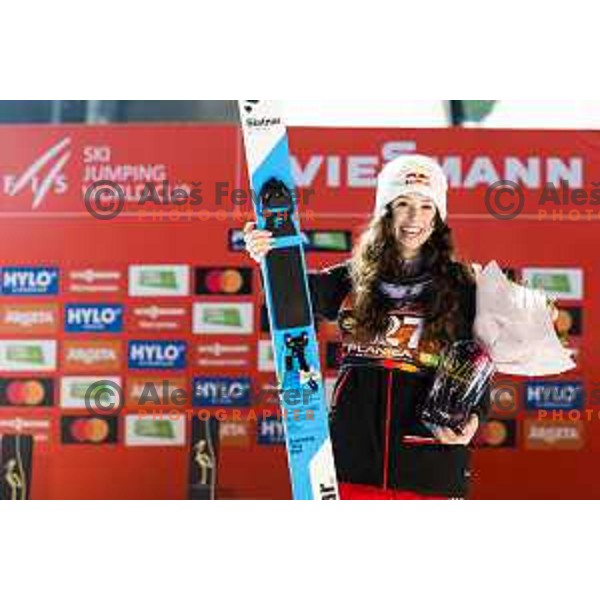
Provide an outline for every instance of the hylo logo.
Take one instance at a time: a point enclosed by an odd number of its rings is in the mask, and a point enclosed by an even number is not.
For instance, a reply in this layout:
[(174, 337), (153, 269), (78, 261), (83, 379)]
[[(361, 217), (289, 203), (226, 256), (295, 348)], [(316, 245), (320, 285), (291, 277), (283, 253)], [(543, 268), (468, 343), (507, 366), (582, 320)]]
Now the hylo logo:
[(582, 383), (574, 382), (538, 382), (526, 384), (526, 402), (528, 410), (573, 410), (582, 409), (584, 404), (584, 389)]
[(122, 329), (122, 321), (123, 309), (121, 305), (66, 305), (66, 332), (88, 332), (92, 331), (97, 332), (120, 332)]
[(46, 268), (34, 267), (30, 268), (10, 267), (6, 267), (2, 269), (2, 294), (7, 295), (56, 295), (58, 292), (58, 269), (54, 268)]
[(258, 424), (258, 443), (261, 445), (277, 445), (285, 443), (285, 439), (284, 426), (281, 420), (273, 418), (260, 420)]
[(129, 358), (130, 368), (150, 368), (183, 369), (186, 365), (186, 356), (187, 346), (186, 342), (180, 341), (174, 341), (170, 342), (162, 341), (152, 342), (134, 341), (129, 343)]
[(246, 378), (239, 379), (221, 378), (196, 378), (194, 381), (194, 401), (201, 405), (244, 406), (250, 405), (250, 379)]

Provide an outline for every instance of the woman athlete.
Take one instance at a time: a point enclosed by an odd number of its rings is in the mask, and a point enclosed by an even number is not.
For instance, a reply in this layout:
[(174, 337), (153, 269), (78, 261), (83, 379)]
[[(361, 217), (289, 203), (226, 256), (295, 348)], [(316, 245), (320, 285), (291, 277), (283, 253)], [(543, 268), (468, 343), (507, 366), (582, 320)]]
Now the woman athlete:
[[(343, 343), (343, 361), (333, 395), (330, 423), (332, 440), (342, 499), (400, 499), (463, 498), (468, 494), (470, 474), (470, 445), (487, 410), (487, 400), (472, 416), (460, 435), (447, 428), (426, 427), (418, 417), (419, 406), (431, 389), (434, 371), (428, 358), (437, 355), (455, 341), (472, 339), (476, 307), (475, 273), (471, 267), (455, 260), (452, 230), (446, 225), (448, 181), (439, 165), (426, 156), (402, 156), (388, 164), (378, 177), (375, 215), (355, 247), (349, 261), (308, 275), (312, 301), (316, 318), (338, 321)], [(246, 247), (251, 257), (259, 263), (273, 246), (270, 232), (256, 230), (256, 223), (247, 223), (245, 229)]]

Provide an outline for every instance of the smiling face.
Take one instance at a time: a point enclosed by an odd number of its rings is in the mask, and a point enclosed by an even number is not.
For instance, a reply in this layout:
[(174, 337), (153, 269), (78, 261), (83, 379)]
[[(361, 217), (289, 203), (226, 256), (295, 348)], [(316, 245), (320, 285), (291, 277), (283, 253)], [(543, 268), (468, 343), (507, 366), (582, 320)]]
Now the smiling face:
[(403, 258), (408, 259), (416, 258), (421, 248), (429, 239), (434, 231), (436, 211), (436, 207), (433, 201), (422, 196), (412, 195), (414, 196), (403, 196), (396, 199), (391, 205), (394, 222), (394, 230)]

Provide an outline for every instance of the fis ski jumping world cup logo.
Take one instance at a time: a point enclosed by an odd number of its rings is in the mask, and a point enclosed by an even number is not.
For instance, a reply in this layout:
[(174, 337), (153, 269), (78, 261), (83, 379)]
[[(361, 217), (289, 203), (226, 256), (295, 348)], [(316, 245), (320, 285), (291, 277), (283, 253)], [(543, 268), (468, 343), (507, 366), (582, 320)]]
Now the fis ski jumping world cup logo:
[(46, 296), (58, 294), (59, 280), (59, 272), (58, 268), (50, 267), (4, 267), (1, 271), (1, 291), (2, 295), (13, 296)]
[(128, 363), (130, 369), (182, 370), (186, 368), (187, 362), (187, 343), (184, 341), (130, 341), (128, 347)]
[(1, 187), (2, 193), (11, 198), (18, 198), (24, 191), (32, 194), (31, 209), (35, 211), (41, 207), (47, 195), (51, 193), (58, 195), (65, 195), (68, 191), (68, 183), (64, 170), (71, 157), (71, 138), (66, 137), (56, 143), (18, 173), (11, 173), (3, 174), (1, 178)]

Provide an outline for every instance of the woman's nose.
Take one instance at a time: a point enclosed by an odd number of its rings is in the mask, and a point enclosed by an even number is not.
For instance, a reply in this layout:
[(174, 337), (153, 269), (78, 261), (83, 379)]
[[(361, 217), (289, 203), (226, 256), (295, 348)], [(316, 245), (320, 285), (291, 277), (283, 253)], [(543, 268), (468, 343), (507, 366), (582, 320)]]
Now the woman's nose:
[(417, 220), (420, 214), (420, 212), (419, 208), (415, 207), (411, 207), (409, 211), (409, 219), (412, 221)]

